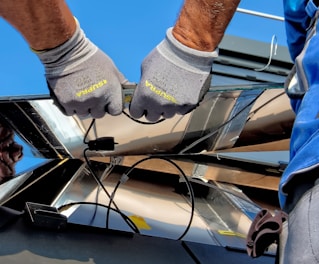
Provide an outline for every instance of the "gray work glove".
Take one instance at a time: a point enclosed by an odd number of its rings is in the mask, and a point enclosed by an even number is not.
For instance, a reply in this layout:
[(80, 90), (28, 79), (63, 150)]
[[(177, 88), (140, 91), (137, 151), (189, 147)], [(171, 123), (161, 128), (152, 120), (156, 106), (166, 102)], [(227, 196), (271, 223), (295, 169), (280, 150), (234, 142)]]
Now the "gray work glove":
[(184, 115), (194, 109), (203, 98), (210, 86), (211, 78), (211, 70), (214, 59), (218, 56), (218, 51), (206, 52), (192, 49), (182, 44), (173, 37), (172, 32), (172, 28), (168, 28), (166, 37), (144, 60), (142, 64), (142, 75), (141, 80), (134, 93), (130, 108), (130, 114), (135, 118), (139, 118), (144, 115), (150, 121), (156, 121), (162, 116), (165, 118), (171, 118), (176, 114), (180, 114)]
[(45, 68), (45, 73), (47, 81), (52, 97), (64, 114), (69, 115), (76, 114), (81, 117), (85, 117), (89, 115), (94, 118), (100, 118), (104, 116), (106, 112), (112, 115), (118, 115), (122, 112), (123, 106), (122, 90), (121, 85), (127, 82), (124, 76), (118, 70), (111, 59), (98, 48), (87, 38), (77, 22), (77, 28), (71, 39), (56, 48), (40, 52), (36, 52)]

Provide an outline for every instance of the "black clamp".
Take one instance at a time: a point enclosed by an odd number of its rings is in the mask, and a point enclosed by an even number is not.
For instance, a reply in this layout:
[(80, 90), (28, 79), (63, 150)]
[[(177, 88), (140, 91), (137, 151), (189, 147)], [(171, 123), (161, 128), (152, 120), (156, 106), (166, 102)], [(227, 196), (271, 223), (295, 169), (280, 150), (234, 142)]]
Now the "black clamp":
[(60, 214), (57, 208), (51, 206), (35, 203), (30, 202), (26, 202), (25, 209), (27, 219), (30, 224), (34, 226), (39, 227), (58, 230), (65, 229), (67, 225), (67, 217), (64, 215)]

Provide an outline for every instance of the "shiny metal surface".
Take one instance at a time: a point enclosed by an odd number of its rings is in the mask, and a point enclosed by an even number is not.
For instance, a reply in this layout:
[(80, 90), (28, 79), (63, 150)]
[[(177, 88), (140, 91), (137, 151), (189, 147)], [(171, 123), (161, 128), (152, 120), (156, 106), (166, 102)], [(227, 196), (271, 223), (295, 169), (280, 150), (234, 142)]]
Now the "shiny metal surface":
[[(253, 85), (249, 87), (239, 86), (228, 88), (223, 91), (210, 91), (198, 108), (184, 116), (177, 116), (157, 124), (140, 124), (123, 114), (115, 117), (107, 115), (95, 121), (95, 125), (89, 134), (88, 140), (93, 140), (100, 137), (114, 137), (116, 143), (114, 151), (107, 151), (91, 152), (90, 156), (105, 156), (160, 153), (177, 153), (199, 139), (207, 137), (189, 151), (194, 152), (207, 151), (231, 148), (248, 125), (247, 120), (252, 118), (251, 113), (252, 108), (262, 108), (266, 101), (281, 104), (281, 109), (272, 109), (271, 113), (263, 112), (262, 120), (268, 120), (268, 124), (294, 120), (292, 113), (282, 117), (287, 119), (272, 121), (274, 115), (278, 116), (283, 112), (291, 112), (289, 102), (280, 98), (276, 99), (276, 94), (283, 89), (273, 84), (267, 85)], [(88, 119), (82, 120), (74, 116), (64, 116), (49, 98), (44, 100), (32, 100), (21, 102), (4, 102), (0, 103), (1, 114), (3, 118), (33, 150), (35, 156), (47, 158), (61, 158), (65, 157), (80, 158), (86, 146), (83, 142), (84, 136), (92, 120)], [(281, 134), (280, 126), (274, 133)], [(249, 130), (261, 129), (257, 126)]]
[[(110, 170), (109, 163), (97, 167), (95, 163), (96, 172), (109, 193), (113, 197), (119, 209), (134, 221), (140, 229), (141, 234), (149, 236), (177, 239), (187, 226), (191, 212), (191, 208), (188, 195), (178, 192), (183, 184), (179, 175), (158, 173), (146, 170), (138, 170), (131, 174), (128, 181), (122, 184), (114, 195), (113, 191), (125, 168), (118, 166)], [(198, 181), (193, 181), (195, 193), (195, 208), (194, 217), (189, 230), (183, 240), (188, 241), (213, 245), (245, 248), (245, 238), (248, 231), (251, 219), (259, 208), (238, 189), (231, 185), (214, 183), (205, 183), (201, 186)], [(63, 214), (67, 216), (70, 222), (80, 224), (104, 227), (107, 210), (98, 204), (109, 205), (109, 198), (97, 184), (84, 164), (51, 204), (58, 208), (63, 208), (67, 204), (79, 202), (90, 202), (92, 205), (83, 205), (67, 206), (61, 210)], [(120, 230), (130, 232), (130, 228), (116, 214), (112, 213), (109, 224), (111, 229)]]
[[(227, 44), (222, 44), (220, 57), (216, 59), (213, 71), (213, 83), (205, 98), (195, 110), (184, 116), (177, 116), (156, 124), (144, 124), (131, 119), (125, 114), (116, 117), (107, 115), (97, 120), (88, 132), (92, 119), (80, 119), (76, 116), (64, 116), (48, 96), (32, 96), (0, 98), (0, 122), (6, 130), (14, 132), (14, 138), (2, 148), (1, 165), (11, 165), (11, 173), (2, 173), (0, 177), (10, 180), (0, 186), (3, 191), (0, 202), (22, 211), (25, 201), (36, 201), (60, 207), (70, 203), (90, 202), (61, 208), (62, 213), (67, 215), (70, 222), (89, 226), (106, 227), (107, 208), (110, 199), (92, 176), (94, 171), (108, 192), (112, 193), (123, 174), (132, 164), (129, 159), (139, 159), (143, 155), (159, 155), (185, 162), (185, 173), (191, 181), (195, 194), (195, 210), (192, 215), (190, 200), (179, 171), (171, 171), (167, 164), (155, 161), (135, 170), (128, 181), (119, 185), (119, 189), (111, 196), (119, 207), (138, 227), (143, 235), (176, 239), (186, 230), (191, 215), (193, 216), (190, 228), (183, 239), (191, 242), (245, 249), (245, 239), (251, 220), (260, 207), (251, 201), (236, 186), (208, 179), (219, 178), (217, 167), (231, 168), (238, 159), (234, 154), (225, 163), (221, 161), (218, 152), (281, 139), (288, 139), (294, 117), (287, 97), (284, 96), (283, 81), (288, 73), (291, 65), (282, 51), (263, 72), (255, 71), (267, 63), (268, 55), (254, 54), (256, 48), (254, 43), (247, 47), (247, 41), (236, 42), (236, 50), (231, 37), (226, 37)], [(84, 151), (87, 147), (87, 140), (95, 140), (104, 137), (113, 137), (116, 143), (114, 150), (87, 152), (93, 166), (93, 171), (84, 160)], [(120, 216), (112, 210), (109, 226), (112, 230), (131, 231)], [(124, 111), (128, 114), (128, 105), (135, 89), (124, 89), (126, 103)], [(22, 152), (10, 164), (2, 157), (9, 156), (7, 150), (15, 153)], [(243, 164), (239, 170), (244, 174), (251, 165), (256, 167), (257, 160)], [(20, 169), (14, 174), (15, 168), (22, 162), (25, 169)], [(282, 172), (275, 166), (276, 176)], [(24, 148), (16, 148), (20, 143)], [(259, 171), (261, 178), (264, 173)]]

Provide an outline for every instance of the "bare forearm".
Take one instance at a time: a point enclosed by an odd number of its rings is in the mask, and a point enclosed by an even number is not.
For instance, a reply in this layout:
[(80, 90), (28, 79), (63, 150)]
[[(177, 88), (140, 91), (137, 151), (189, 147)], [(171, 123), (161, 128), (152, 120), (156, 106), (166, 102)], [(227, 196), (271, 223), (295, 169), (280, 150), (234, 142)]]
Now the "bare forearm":
[(194, 49), (205, 51), (211, 51), (215, 50), (222, 39), (225, 31), (235, 12), (240, 0), (185, 0), (182, 10), (173, 30), (173, 34), (176, 39), (185, 45)]
[(0, 15), (20, 32), (32, 48), (36, 50), (43, 50), (53, 48), (63, 43), (71, 37), (75, 30), (75, 22), (71, 12), (63, 0), (0, 0)]

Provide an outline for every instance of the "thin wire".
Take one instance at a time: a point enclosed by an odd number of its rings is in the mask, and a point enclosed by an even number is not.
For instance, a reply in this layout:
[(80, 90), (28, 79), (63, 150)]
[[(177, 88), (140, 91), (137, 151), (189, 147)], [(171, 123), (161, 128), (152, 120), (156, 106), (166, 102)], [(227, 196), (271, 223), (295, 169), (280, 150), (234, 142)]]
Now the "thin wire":
[(93, 224), (95, 218), (96, 218), (98, 206), (99, 200), (99, 189), (100, 191), (99, 187), (100, 189), (99, 185), (97, 188), (98, 188), (95, 195), (96, 196), (95, 199), (96, 206), (95, 207), (94, 212), (92, 216), (90, 221), (90, 225), (92, 225), (92, 222)]
[(251, 119), (252, 115), (254, 115), (264, 107), (278, 98), (286, 94), (285, 90), (284, 92), (281, 93), (271, 98), (263, 104), (257, 108), (253, 111), (252, 111), (248, 114), (249, 118), (248, 117), (247, 122)]
[(124, 111), (122, 111), (123, 114), (133, 121), (140, 124), (147, 125), (152, 125), (160, 123), (166, 120), (165, 118), (159, 119), (158, 121), (154, 122), (149, 122), (141, 121), (137, 119), (134, 118), (130, 115)]
[[(111, 196), (110, 197), (109, 201), (108, 208), (112, 208), (110, 206), (114, 199), (115, 194), (121, 183), (122, 182), (118, 181), (113, 191)], [(105, 222), (106, 228), (109, 228), (110, 211), (111, 210), (107, 210), (106, 217), (106, 224)]]
[[(92, 165), (86, 154), (89, 149), (90, 148), (85, 148), (83, 152), (83, 155), (87, 165), (91, 173), (91, 174), (97, 183), (99, 187), (101, 187), (110, 200), (111, 200), (111, 197), (109, 193), (99, 178), (96, 174), (94, 170), (92, 169)], [(86, 144), (88, 144), (87, 140), (86, 140), (91, 129), (95, 123), (95, 119), (92, 119), (92, 120), (84, 136), (83, 141)], [(113, 199), (112, 198), (113, 205), (114, 205), (116, 210), (120, 213), (120, 209), (119, 208)], [(132, 230), (136, 232), (136, 228), (131, 226), (128, 222), (127, 224), (132, 228)], [(111, 203), (108, 205), (111, 206)], [(124, 221), (126, 221), (125, 218)], [(108, 226), (105, 227), (108, 228)], [(109, 213), (109, 210), (108, 211)]]
[[(186, 235), (190, 228), (193, 219), (195, 207), (194, 202), (194, 193), (191, 185), (189, 180), (183, 171), (176, 163), (169, 159), (162, 157), (154, 156), (150, 156), (134, 163), (127, 171), (124, 175), (128, 176), (133, 171), (136, 166), (145, 161), (151, 159), (155, 159), (155, 158), (164, 160), (172, 164), (177, 168), (184, 178), (189, 191), (191, 202), (191, 213), (189, 221), (187, 226), (185, 230), (182, 235), (177, 239), (180, 240)], [(114, 201), (115, 195), (121, 183), (121, 180), (118, 181), (111, 195), (107, 191), (102, 183), (92, 170), (90, 162), (87, 157), (86, 153), (89, 149), (88, 148), (84, 150), (84, 156), (90, 170), (94, 178), (97, 182), (102, 188), (109, 198), (109, 205), (104, 207), (108, 208), (107, 209), (106, 222), (106, 228), (108, 228), (110, 214), (110, 210), (116, 210), (120, 215), (121, 212)], [(237, 117), (245, 110), (250, 106), (262, 95), (265, 90), (263, 90), (260, 94), (238, 112), (232, 118), (225, 122), (216, 129), (210, 133), (197, 140), (190, 145), (178, 153), (182, 154), (208, 138), (212, 136), (216, 133), (222, 128), (232, 121)], [(235, 194), (231, 192), (216, 186), (209, 184), (209, 188), (210, 187), (217, 189), (235, 196), (243, 200), (256, 206), (256, 204)], [(124, 114), (135, 122), (149, 125), (158, 123), (163, 121), (166, 119), (161, 119), (154, 123), (143, 122), (135, 119), (123, 111)], [(95, 120), (93, 119), (86, 133), (84, 139), (85, 144), (86, 142), (86, 138), (90, 130), (94, 124)], [(113, 203), (116, 209), (112, 209), (111, 205)], [(130, 227), (135, 231), (134, 228)], [(203, 182), (199, 184), (204, 184)]]
[(89, 133), (95, 122), (95, 119), (93, 118), (85, 134), (83, 138), (83, 142), (84, 144), (88, 144), (90, 142), (86, 141)]
[[(135, 231), (135, 233), (140, 233), (139, 230), (133, 221), (125, 214), (120, 211), (113, 208), (112, 207), (110, 208), (106, 205), (99, 203), (91, 202), (87, 202), (81, 201), (83, 202), (73, 202), (61, 205), (58, 209), (58, 211), (62, 210), (66, 207), (70, 207), (76, 205), (93, 205), (103, 207), (107, 209), (107, 210), (111, 210), (119, 214), (125, 221), (129, 226), (131, 229), (133, 226), (133, 231)], [(131, 224), (128, 224), (129, 223)]]
[(221, 129), (231, 122), (236, 118), (244, 111), (254, 103), (256, 102), (259, 97), (263, 94), (265, 90), (264, 90), (250, 102), (245, 106), (231, 118), (225, 122), (221, 124), (221, 125), (211, 132), (195, 141), (188, 146), (181, 150), (178, 154), (183, 154), (187, 151), (193, 148), (197, 145), (201, 143), (205, 140), (209, 138), (215, 134), (219, 132), (220, 128)]
[[(92, 168), (92, 167), (91, 163), (86, 154), (86, 153), (89, 149), (90, 148), (86, 148), (84, 151), (83, 155), (90, 171), (93, 177), (97, 183), (103, 190), (115, 207), (115, 209), (119, 211), (120, 213), (120, 209), (119, 208), (113, 199), (111, 199), (111, 197), (109, 193), (106, 189), (105, 187)], [(108, 205), (111, 206), (111, 203)], [(108, 228), (108, 226), (105, 227)], [(135, 231), (134, 228), (133, 231)]]
[[(134, 170), (136, 166), (145, 161), (152, 159), (159, 159), (164, 160), (170, 163), (177, 168), (177, 169), (182, 175), (186, 183), (189, 192), (191, 203), (191, 211), (189, 221), (184, 231), (177, 240), (181, 240), (188, 232), (191, 226), (193, 220), (195, 208), (195, 201), (193, 189), (187, 177), (181, 167), (171, 160), (163, 157), (151, 156), (149, 156), (134, 163), (123, 175), (129, 177), (129, 174)], [(111, 199), (113, 200), (116, 192), (122, 182), (120, 179), (114, 189), (113, 194), (112, 192)], [(109, 210), (107, 213), (107, 223), (109, 220)], [(112, 201), (110, 199), (109, 204), (110, 205)]]
[[(93, 118), (83, 138), (83, 142), (84, 144), (88, 144), (89, 142), (87, 140), (88, 135), (90, 131), (95, 123), (95, 119)], [(91, 220), (91, 224), (93, 222), (97, 212), (97, 207), (96, 205), (94, 213)], [(98, 204), (99, 191), (99, 187), (98, 187), (96, 195), (96, 204)], [(89, 162), (86, 162), (88, 165), (90, 168), (90, 164), (87, 163)], [(89, 168), (91, 172), (92, 174), (92, 170)], [(84, 155), (85, 157), (85, 154)]]

